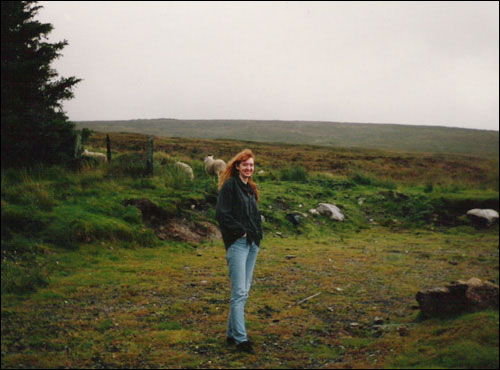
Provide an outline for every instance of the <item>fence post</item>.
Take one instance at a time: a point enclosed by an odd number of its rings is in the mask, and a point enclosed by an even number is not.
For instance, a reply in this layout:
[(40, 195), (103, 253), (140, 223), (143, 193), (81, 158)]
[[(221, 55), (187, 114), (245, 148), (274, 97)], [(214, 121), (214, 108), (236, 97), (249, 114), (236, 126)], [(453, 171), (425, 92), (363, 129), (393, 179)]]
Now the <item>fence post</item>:
[(77, 160), (81, 158), (81, 155), (83, 151), (82, 144), (82, 132), (80, 131), (75, 131), (75, 140), (74, 155), (74, 159)]
[(153, 176), (153, 137), (149, 136), (148, 136), (147, 140), (146, 153), (146, 171), (147, 175), (152, 176)]
[(111, 147), (109, 135), (107, 133), (106, 137), (107, 153), (107, 162), (110, 163), (112, 158), (111, 155)]

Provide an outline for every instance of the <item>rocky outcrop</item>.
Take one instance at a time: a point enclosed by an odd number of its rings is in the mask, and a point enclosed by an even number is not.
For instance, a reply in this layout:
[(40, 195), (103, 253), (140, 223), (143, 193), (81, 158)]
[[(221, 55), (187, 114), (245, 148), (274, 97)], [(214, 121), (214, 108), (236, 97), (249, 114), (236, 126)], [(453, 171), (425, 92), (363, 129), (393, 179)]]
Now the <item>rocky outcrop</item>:
[(444, 287), (439, 287), (418, 292), (416, 296), (421, 311), (424, 317), (439, 317), (457, 314), (465, 312), (473, 312), (492, 307), (499, 308), (499, 287), (489, 282), (484, 282), (476, 278), (472, 278), (467, 281), (460, 281), (449, 284)]
[(286, 220), (287, 220), (292, 223), (293, 226), (297, 227), (301, 222), (303, 217), (305, 216), (299, 213), (289, 213), (285, 216)]
[(344, 221), (344, 216), (341, 212), (339, 208), (334, 205), (326, 203), (319, 203), (318, 207), (316, 209), (320, 214), (324, 214), (329, 216), (332, 219), (338, 221)]

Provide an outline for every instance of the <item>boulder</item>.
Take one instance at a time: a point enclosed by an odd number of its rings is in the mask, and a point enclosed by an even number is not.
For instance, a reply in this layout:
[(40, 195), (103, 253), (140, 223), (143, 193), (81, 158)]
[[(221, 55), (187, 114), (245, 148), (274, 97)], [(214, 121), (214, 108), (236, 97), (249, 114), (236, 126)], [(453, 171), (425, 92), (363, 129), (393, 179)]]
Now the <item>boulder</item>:
[(328, 215), (331, 219), (333, 219), (337, 221), (344, 221), (344, 216), (341, 212), (339, 208), (334, 205), (326, 203), (319, 203), (318, 207), (316, 208), (319, 213)]
[(317, 209), (311, 209), (307, 212), (313, 216), (319, 216), (320, 214)]
[(285, 217), (286, 219), (292, 223), (295, 227), (299, 225), (303, 216), (301, 214), (297, 213), (288, 213)]
[(499, 308), (499, 287), (491, 283), (482, 281), (476, 278), (471, 278), (470, 280), (454, 282), (443, 287), (439, 287), (418, 292), (416, 296), (421, 311), (424, 317), (439, 317), (457, 314), (465, 312), (473, 312), (492, 307)]

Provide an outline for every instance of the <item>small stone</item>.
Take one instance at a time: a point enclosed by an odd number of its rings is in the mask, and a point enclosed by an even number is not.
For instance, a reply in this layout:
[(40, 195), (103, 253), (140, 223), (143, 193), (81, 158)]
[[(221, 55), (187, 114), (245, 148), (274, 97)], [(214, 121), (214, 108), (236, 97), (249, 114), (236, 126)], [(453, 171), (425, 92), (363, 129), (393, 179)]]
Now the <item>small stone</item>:
[(383, 318), (377, 316), (377, 317), (374, 318), (374, 324), (377, 325), (382, 325), (384, 322)]

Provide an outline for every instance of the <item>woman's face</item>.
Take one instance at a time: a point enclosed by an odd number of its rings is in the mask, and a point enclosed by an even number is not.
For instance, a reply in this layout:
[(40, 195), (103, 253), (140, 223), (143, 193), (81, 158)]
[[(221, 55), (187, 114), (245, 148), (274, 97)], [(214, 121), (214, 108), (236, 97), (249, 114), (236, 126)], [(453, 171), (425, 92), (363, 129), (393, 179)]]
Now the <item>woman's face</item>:
[(240, 175), (241, 176), (245, 178), (250, 178), (252, 175), (254, 171), (254, 160), (253, 158), (249, 158), (249, 159), (243, 162), (240, 162), (240, 165), (236, 167), (239, 171)]

